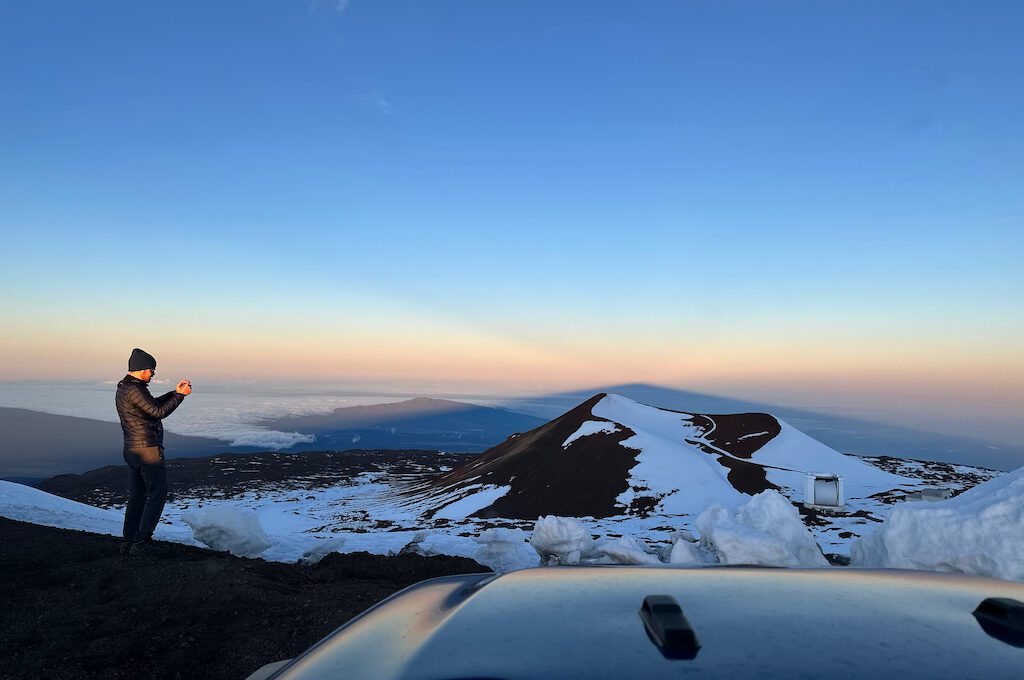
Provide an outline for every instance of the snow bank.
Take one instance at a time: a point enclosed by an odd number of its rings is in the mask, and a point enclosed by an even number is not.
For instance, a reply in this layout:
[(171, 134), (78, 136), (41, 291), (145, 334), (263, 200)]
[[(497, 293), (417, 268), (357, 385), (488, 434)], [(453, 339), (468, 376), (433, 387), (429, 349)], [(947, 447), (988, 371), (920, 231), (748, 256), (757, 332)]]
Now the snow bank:
[[(12, 519), (41, 525), (116, 536), (120, 536), (123, 530), (124, 510), (110, 509), (99, 508), (51, 494), (38, 489), (17, 483), (0, 480), (0, 516)], [(154, 535), (155, 539), (190, 543), (189, 533), (186, 529), (158, 524)]]
[(340, 552), (346, 540), (345, 536), (337, 536), (323, 540), (319, 540), (311, 547), (305, 551), (300, 559), (301, 562), (309, 564), (317, 563), (330, 553), (336, 552)]
[(803, 524), (795, 507), (775, 490), (767, 490), (756, 495), (734, 513), (721, 506), (711, 506), (696, 519), (696, 527), (700, 531), (702, 545), (713, 552), (722, 564), (755, 564), (769, 566), (828, 566), (827, 562), (809, 530)]
[(504, 573), (538, 566), (538, 554), (526, 541), (526, 532), (518, 529), (510, 529), (496, 528), (485, 531), (473, 540), (481, 546), (472, 556), (477, 562), (491, 568), (497, 573)]
[(430, 531), (422, 530), (415, 533), (406, 545), (403, 546), (396, 554), (414, 554), (424, 556), (428, 555), (422, 546), (423, 542), (430, 536)]
[(687, 530), (678, 530), (669, 535), (672, 546), (656, 549), (630, 534), (595, 545), (588, 530), (579, 519), (545, 516), (538, 520), (530, 543), (541, 557), (542, 564), (565, 564), (596, 563), (601, 555), (605, 563), (640, 565), (662, 564), (689, 565), (714, 563), (731, 564), (756, 564), (770, 566), (829, 566), (810, 531), (804, 526), (796, 509), (785, 497), (772, 489), (754, 496), (734, 512), (720, 505), (710, 507), (697, 517), (696, 526), (701, 534), (700, 544), (693, 543), (695, 537)]
[(981, 484), (949, 500), (934, 502), (912, 502), (900, 504), (893, 508), (884, 524), (854, 543), (851, 552), (851, 563), (858, 566), (922, 569), (964, 573), (1007, 579), (1024, 580), (1024, 467), (1015, 471)]
[(54, 527), (83, 530), (112, 535), (121, 535), (123, 526), (123, 511), (102, 509), (53, 495), (35, 488), (12, 482), (0, 481), (0, 516), (22, 521)]
[(594, 543), (587, 528), (577, 519), (552, 516), (543, 516), (538, 519), (529, 543), (540, 556), (542, 563), (549, 563), (553, 561), (558, 564), (579, 564), (581, 557), (593, 549)]
[(215, 550), (228, 551), (237, 556), (255, 557), (269, 548), (272, 544), (263, 529), (255, 511), (226, 505), (219, 505), (201, 509), (195, 512), (182, 515), (182, 521), (192, 528), (195, 539)]
[(662, 564), (660, 559), (645, 542), (627, 534), (614, 541), (607, 542), (598, 546), (597, 550), (617, 564), (639, 565), (652, 564)]
[[(380, 549), (380, 545), (373, 545), (373, 534), (360, 534), (359, 536), (370, 541), (357, 549), (382, 554), (403, 554), (410, 553), (424, 556), (445, 555), (472, 558), (479, 545), (471, 538), (426, 530), (422, 530), (415, 533), (407, 544), (398, 551), (388, 550), (386, 553)], [(350, 551), (355, 551), (349, 541)], [(354, 539), (355, 535), (349, 537)]]
[(704, 563), (697, 546), (681, 537), (675, 541), (669, 556), (669, 563), (679, 565), (700, 564)]

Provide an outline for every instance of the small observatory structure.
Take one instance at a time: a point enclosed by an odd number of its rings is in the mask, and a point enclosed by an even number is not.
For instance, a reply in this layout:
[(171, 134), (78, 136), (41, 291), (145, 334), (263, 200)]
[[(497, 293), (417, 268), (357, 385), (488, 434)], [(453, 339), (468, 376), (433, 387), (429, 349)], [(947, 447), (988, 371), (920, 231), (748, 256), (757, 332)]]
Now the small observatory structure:
[(827, 512), (833, 512), (842, 511), (844, 504), (844, 491), (842, 477), (836, 474), (808, 473), (805, 482), (805, 499), (804, 506), (810, 509)]

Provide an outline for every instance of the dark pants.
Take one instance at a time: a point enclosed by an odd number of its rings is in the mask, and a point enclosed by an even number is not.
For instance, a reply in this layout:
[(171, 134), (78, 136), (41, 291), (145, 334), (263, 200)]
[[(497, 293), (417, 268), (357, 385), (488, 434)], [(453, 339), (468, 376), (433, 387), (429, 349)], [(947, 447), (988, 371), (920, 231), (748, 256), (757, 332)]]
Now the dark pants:
[(167, 494), (166, 470), (163, 447), (147, 447), (143, 448), (127, 448), (123, 450), (124, 459), (129, 467), (129, 496), (126, 509), (123, 532), (124, 540), (128, 542), (149, 540), (152, 536), (164, 507)]

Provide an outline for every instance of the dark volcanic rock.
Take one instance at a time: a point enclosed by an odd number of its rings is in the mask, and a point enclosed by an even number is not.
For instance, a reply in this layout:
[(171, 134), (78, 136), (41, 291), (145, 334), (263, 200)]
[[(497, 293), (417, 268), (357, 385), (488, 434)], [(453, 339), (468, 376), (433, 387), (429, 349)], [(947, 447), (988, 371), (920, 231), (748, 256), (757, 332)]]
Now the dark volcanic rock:
[(628, 470), (636, 464), (636, 450), (623, 447), (618, 444), (635, 434), (627, 429), (605, 437), (586, 437), (576, 441), (569, 450), (563, 452), (562, 445), (586, 420), (599, 420), (590, 411), (606, 395), (600, 393), (562, 416), (534, 430), (514, 437), (484, 453), (474, 461), (439, 478), (435, 484), (443, 487), (469, 482), (513, 486), (507, 494), (475, 516), (532, 519), (544, 514), (603, 517), (615, 514), (614, 498), (627, 489)]
[(157, 543), (157, 555), (124, 559), (119, 556), (117, 538), (39, 526), (0, 518), (0, 603), (0, 649), (4, 650), (0, 674), (4, 679), (155, 678), (243, 678), (266, 663), (293, 657), (352, 617), (401, 588), (428, 577), (490, 571), (469, 559), (454, 557), (405, 555), (393, 558), (363, 554), (330, 556), (314, 566), (263, 562), (176, 544)]
[(330, 553), (317, 563), (317, 568), (322, 572), (328, 572), (337, 578), (364, 580), (381, 580), (404, 586), (424, 580), (459, 573), (475, 573), (491, 570), (468, 558), (445, 555), (424, 556), (409, 552), (388, 556), (359, 552), (357, 553)]

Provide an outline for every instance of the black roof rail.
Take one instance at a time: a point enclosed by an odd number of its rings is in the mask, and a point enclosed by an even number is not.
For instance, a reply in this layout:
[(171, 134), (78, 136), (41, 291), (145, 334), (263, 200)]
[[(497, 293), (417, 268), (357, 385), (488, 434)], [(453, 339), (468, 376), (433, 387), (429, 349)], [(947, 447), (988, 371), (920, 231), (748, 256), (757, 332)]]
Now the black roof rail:
[(1011, 598), (987, 598), (981, 602), (972, 613), (984, 631), (992, 637), (1012, 646), (1024, 648), (1024, 603)]
[(639, 613), (649, 637), (665, 658), (672, 659), (692, 660), (698, 655), (700, 645), (695, 632), (683, 613), (682, 609), (673, 597), (666, 595), (648, 595), (644, 600)]

